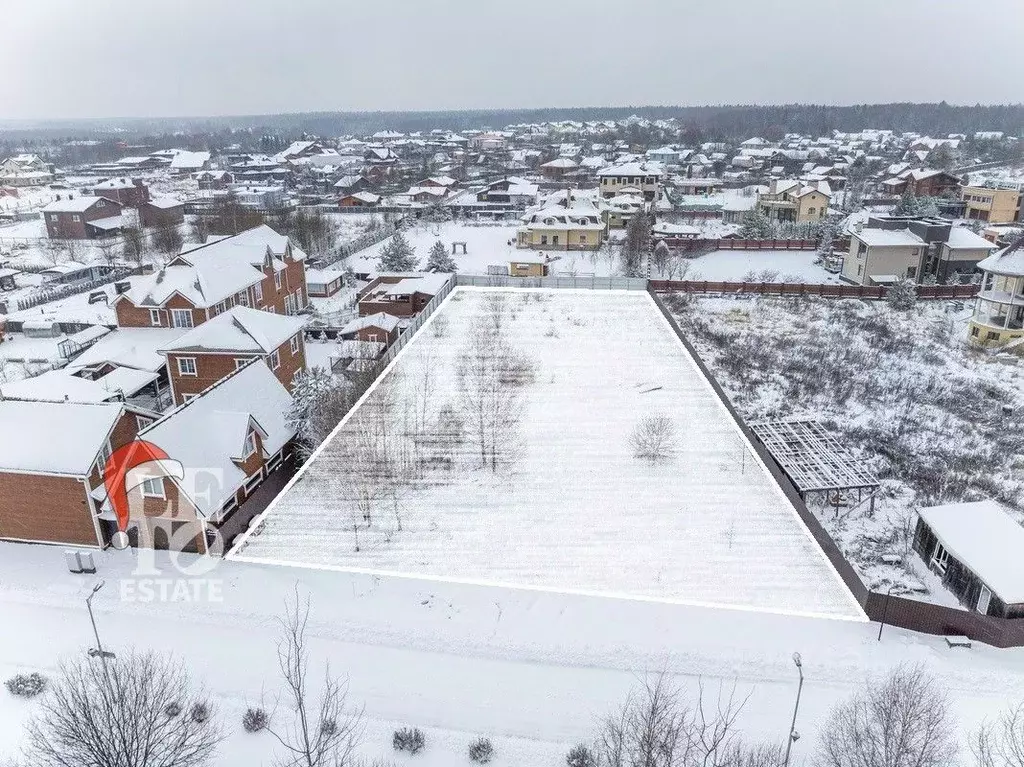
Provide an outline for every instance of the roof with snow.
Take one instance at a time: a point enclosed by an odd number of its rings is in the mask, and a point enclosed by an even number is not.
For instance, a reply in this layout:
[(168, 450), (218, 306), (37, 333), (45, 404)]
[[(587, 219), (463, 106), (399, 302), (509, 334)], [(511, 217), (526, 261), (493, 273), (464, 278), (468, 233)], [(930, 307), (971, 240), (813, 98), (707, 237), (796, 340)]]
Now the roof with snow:
[(189, 330), (182, 328), (119, 328), (99, 340), (71, 362), (67, 369), (76, 370), (108, 363), (119, 366), (145, 371), (156, 372), (165, 366), (165, 359), (157, 351)]
[(852, 235), (871, 247), (904, 247), (911, 246), (916, 247), (924, 244), (924, 240), (908, 229), (894, 230), (875, 228), (865, 228), (860, 231), (853, 231)]
[(982, 270), (999, 274), (1011, 276), (1024, 276), (1024, 239), (1019, 239), (1005, 248), (989, 256), (978, 263), (977, 267)]
[(643, 176), (661, 176), (665, 174), (664, 167), (660, 162), (653, 161), (651, 162), (630, 162), (609, 166), (598, 171), (596, 175), (602, 177)]
[(147, 204), (153, 207), (161, 209), (172, 209), (178, 207), (183, 206), (184, 202), (176, 198), (169, 196), (165, 196), (150, 199)]
[(48, 402), (99, 403), (117, 400), (122, 393), (101, 383), (72, 375), (64, 369), (47, 371), (37, 376), (11, 382), (0, 386), (0, 395), (5, 399), (9, 399)]
[(41, 209), (43, 213), (57, 212), (58, 213), (81, 213), (86, 211), (101, 202), (105, 204), (120, 207), (116, 202), (97, 196), (79, 196), (53, 201)]
[(220, 485), (208, 488), (190, 498), (201, 514), (210, 517), (245, 483), (246, 474), (237, 464), (243, 457), (245, 441), (250, 431), (258, 431), (263, 439), (264, 457), (268, 458), (280, 450), (294, 435), (294, 429), (288, 426), (286, 419), (292, 397), (262, 360), (253, 360), (195, 398), (180, 406), (140, 432), (140, 436), (162, 448), (172, 458), (181, 462), (187, 471), (199, 469), (219, 472), (222, 479)]
[(203, 151), (179, 151), (172, 159), (169, 167), (172, 170), (181, 170), (185, 171), (200, 170), (211, 160), (211, 153)]
[(0, 429), (5, 434), (32, 435), (31, 439), (0, 439), (0, 470), (11, 472), (44, 473), (77, 476), (88, 475), (110, 433), (123, 411), (123, 405), (119, 403), (83, 404), (12, 400), (1, 400), (0, 405)]
[(365, 328), (372, 327), (379, 328), (389, 333), (399, 325), (399, 318), (384, 312), (379, 312), (374, 314), (362, 317), (355, 318), (346, 324), (340, 331), (341, 334), (347, 334), (354, 333)]
[(975, 502), (957, 503), (920, 509), (919, 514), (947, 551), (976, 575), (1006, 604), (1024, 603), (1024, 569), (1021, 565), (1020, 553), (1024, 548), (1024, 529), (995, 501), (986, 500)]
[(195, 327), (162, 348), (162, 352), (181, 351), (209, 352), (220, 351), (268, 354), (279, 347), (301, 330), (304, 324), (304, 318), (267, 312), (243, 306), (236, 306)]
[(996, 246), (990, 241), (984, 238), (965, 227), (952, 227), (945, 243), (950, 249), (978, 249), (993, 250)]

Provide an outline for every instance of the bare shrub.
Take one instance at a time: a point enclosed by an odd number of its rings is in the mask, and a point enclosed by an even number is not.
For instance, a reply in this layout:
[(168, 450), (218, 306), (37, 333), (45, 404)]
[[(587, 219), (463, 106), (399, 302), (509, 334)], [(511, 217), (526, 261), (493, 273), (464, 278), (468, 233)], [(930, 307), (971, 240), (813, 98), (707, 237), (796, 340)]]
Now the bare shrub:
[(39, 767), (67, 767), (71, 765), (116, 765), (120, 767), (149, 767), (153, 765), (174, 765), (178, 767), (196, 767), (210, 763), (222, 736), (206, 707), (207, 716), (202, 721), (193, 716), (168, 716), (167, 709), (176, 705), (178, 712), (204, 703), (192, 690), (187, 674), (181, 665), (152, 653), (120, 653), (116, 661), (105, 665), (88, 658), (62, 664), (59, 681), (41, 704), (43, 710), (28, 725), (27, 752), (28, 762)]
[(668, 416), (649, 416), (644, 418), (639, 422), (630, 435), (629, 441), (635, 457), (655, 461), (668, 459), (676, 450), (676, 426)]
[(486, 738), (480, 738), (470, 743), (468, 750), (468, 754), (471, 761), (481, 764), (485, 764), (491, 761), (494, 751), (493, 746), (490, 740)]
[(255, 707), (249, 707), (244, 714), (242, 720), (243, 729), (249, 733), (255, 733), (266, 729), (269, 724), (269, 717), (267, 713), (263, 708)]
[(970, 747), (975, 757), (978, 767), (1024, 767), (1024, 701), (1006, 710), (996, 721), (987, 721), (971, 736)]
[(447, 316), (443, 314), (439, 314), (431, 321), (430, 326), (432, 335), (436, 338), (443, 338), (447, 336), (449, 328), (449, 322)]
[(5, 685), (7, 689), (11, 694), (19, 697), (30, 698), (34, 697), (42, 693), (45, 689), (47, 685), (47, 679), (37, 672), (33, 672), (29, 674), (18, 674), (6, 680)]
[(425, 746), (425, 737), (419, 728), (409, 728), (405, 727), (395, 731), (393, 734), (393, 746), (396, 751), (407, 751), (414, 755), (419, 753)]
[(566, 756), (566, 767), (598, 767), (599, 762), (596, 754), (585, 744), (578, 744), (569, 751)]
[(944, 767), (953, 761), (957, 750), (952, 736), (953, 728), (946, 694), (921, 666), (900, 665), (883, 680), (870, 682), (849, 700), (834, 707), (821, 733), (817, 762), (822, 767)]

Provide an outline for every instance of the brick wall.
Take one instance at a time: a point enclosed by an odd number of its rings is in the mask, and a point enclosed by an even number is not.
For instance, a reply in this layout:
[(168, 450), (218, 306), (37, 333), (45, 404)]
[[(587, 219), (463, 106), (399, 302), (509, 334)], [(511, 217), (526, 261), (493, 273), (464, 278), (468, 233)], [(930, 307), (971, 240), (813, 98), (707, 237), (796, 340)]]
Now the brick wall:
[[(251, 359), (255, 356), (259, 356), (270, 366), (270, 355), (254, 355), (250, 353), (213, 353), (175, 352), (167, 354), (167, 365), (174, 394), (174, 403), (178, 405), (183, 403), (188, 395), (197, 395), (226, 377), (236, 369), (235, 359)], [(298, 332), (298, 351), (292, 354), (290, 340), (281, 345), (277, 350), (279, 364), (276, 369), (271, 368), (280, 382), (290, 392), (293, 387), (293, 379), (297, 372), (306, 368), (304, 342), (301, 331)], [(196, 376), (179, 374), (178, 358), (194, 358), (196, 362)]]
[(159, 325), (153, 325), (149, 307), (138, 307), (125, 297), (120, 298), (115, 305), (115, 312), (119, 327), (173, 327), (170, 309), (185, 309), (191, 312), (193, 327), (203, 323), (207, 318), (205, 309), (196, 308), (191, 302), (179, 295), (174, 295), (159, 310)]
[(32, 475), (1, 472), (0, 477), (0, 538), (95, 546), (99, 545), (91, 513), (86, 500), (86, 488), (83, 482), (71, 477)]

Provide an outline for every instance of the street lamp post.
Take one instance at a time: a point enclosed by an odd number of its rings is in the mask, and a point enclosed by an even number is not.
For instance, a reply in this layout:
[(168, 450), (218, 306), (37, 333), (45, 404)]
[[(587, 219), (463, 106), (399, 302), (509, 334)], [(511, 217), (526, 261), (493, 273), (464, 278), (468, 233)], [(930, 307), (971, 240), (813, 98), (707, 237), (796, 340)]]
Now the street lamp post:
[(105, 581), (99, 581), (93, 588), (90, 594), (86, 599), (87, 607), (97, 647), (89, 649), (88, 654), (92, 657), (100, 657), (108, 684), (112, 687), (107, 660), (115, 657), (114, 653), (104, 650), (99, 635), (92, 608), (92, 600), (100, 589), (105, 585)]
[(790, 730), (787, 739), (784, 762), (784, 767), (788, 767), (789, 763), (792, 744), (799, 739), (799, 734), (795, 728), (804, 678), (803, 676), (801, 656), (798, 652), (794, 652), (793, 659), (799, 674), (799, 679), (798, 690)]

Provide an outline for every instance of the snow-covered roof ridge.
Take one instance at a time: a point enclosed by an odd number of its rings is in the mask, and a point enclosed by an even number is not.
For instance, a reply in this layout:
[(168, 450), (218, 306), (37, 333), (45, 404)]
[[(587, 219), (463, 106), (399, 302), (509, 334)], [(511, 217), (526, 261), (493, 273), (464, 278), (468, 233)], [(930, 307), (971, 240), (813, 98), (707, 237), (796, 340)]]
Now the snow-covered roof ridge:
[(244, 351), (270, 353), (285, 343), (304, 327), (304, 318), (267, 312), (243, 306), (236, 306), (193, 328), (180, 337), (161, 348), (160, 352), (183, 351)]
[(32, 435), (31, 439), (0, 439), (0, 470), (11, 472), (30, 472), (78, 476), (88, 475), (99, 454), (100, 449), (125, 409), (123, 403), (89, 403), (0, 400), (0, 431), (6, 434)]
[(1009, 276), (1024, 276), (1024, 236), (1021, 236), (1005, 248), (996, 252), (979, 262), (976, 266), (981, 270)]

